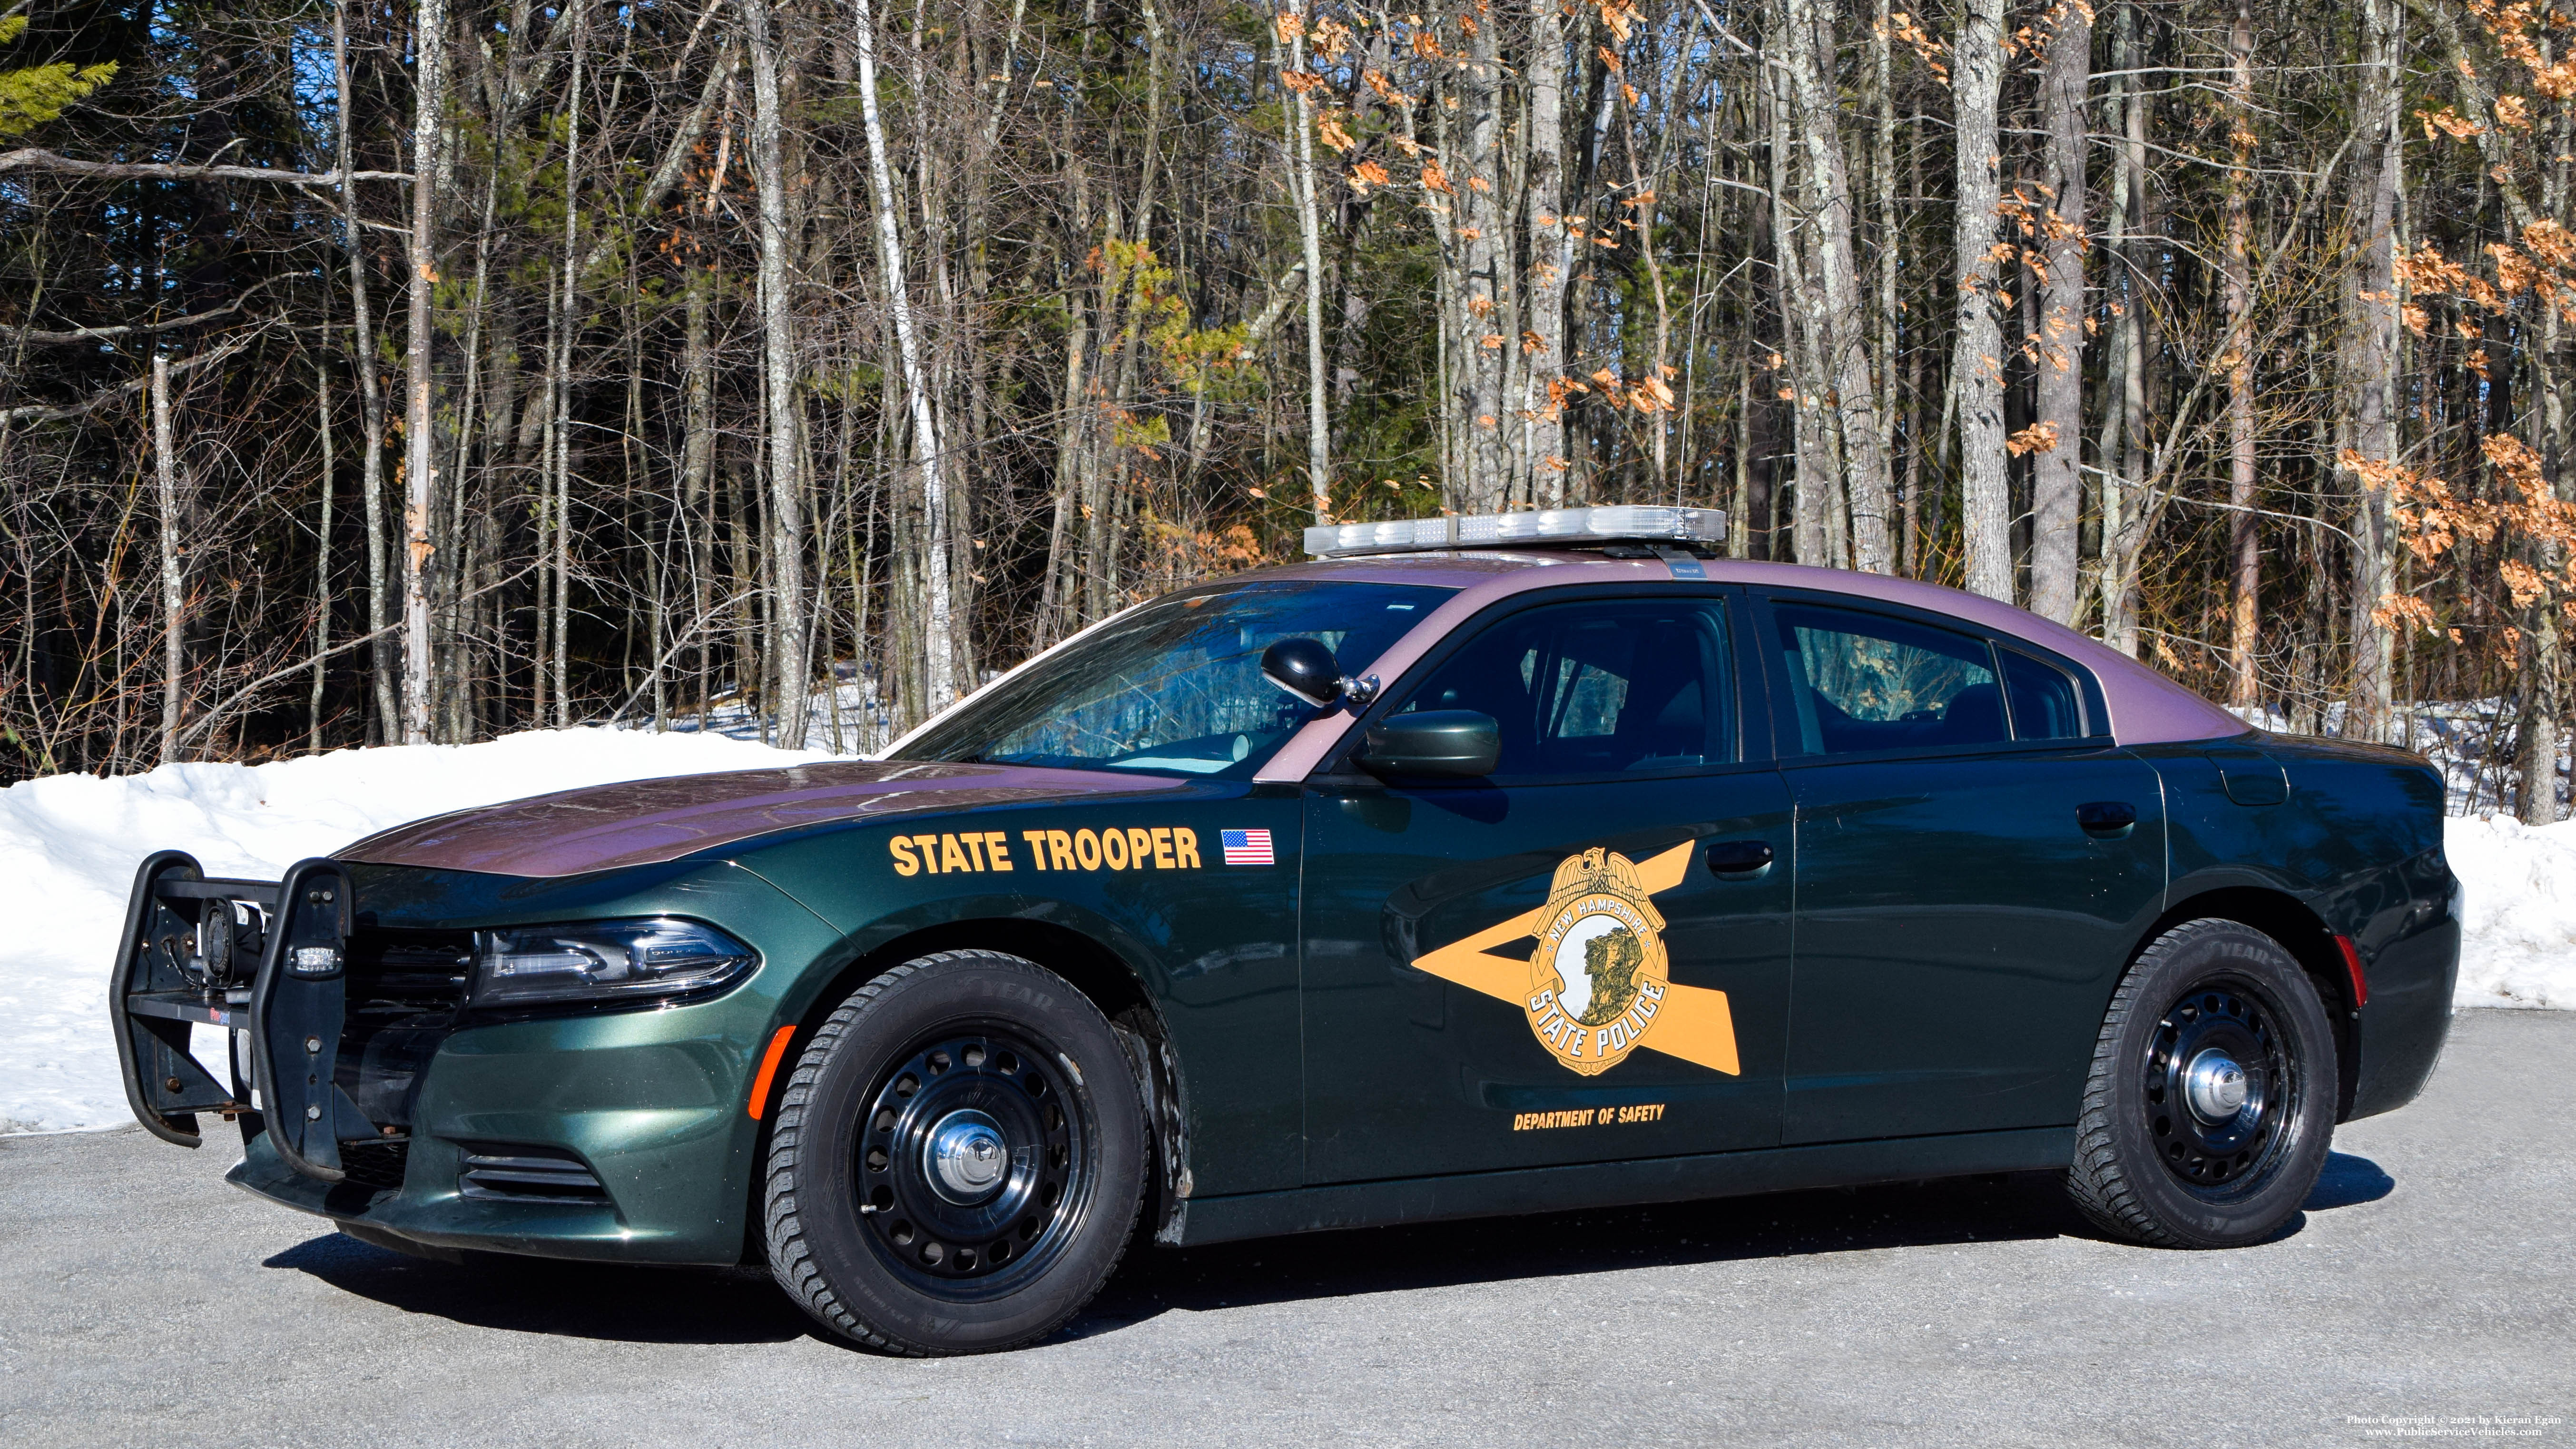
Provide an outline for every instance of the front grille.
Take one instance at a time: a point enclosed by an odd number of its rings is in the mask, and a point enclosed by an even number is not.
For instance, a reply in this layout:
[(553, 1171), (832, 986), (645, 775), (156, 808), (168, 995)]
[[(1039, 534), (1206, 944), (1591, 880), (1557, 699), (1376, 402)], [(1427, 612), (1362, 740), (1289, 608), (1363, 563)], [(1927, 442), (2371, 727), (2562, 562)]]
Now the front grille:
[(472, 934), (466, 932), (360, 930), (346, 941), (348, 1010), (380, 1014), (451, 1014), (463, 1007), (470, 978), (473, 950)]
[(335, 1078), (370, 1120), (381, 1126), (409, 1129), (423, 1072), (464, 1011), (471, 976), (472, 937), (464, 932), (361, 930), (347, 938), (346, 1010)]
[(461, 1160), (460, 1192), (463, 1197), (488, 1200), (541, 1201), (586, 1205), (605, 1205), (610, 1201), (595, 1174), (575, 1154), (559, 1148), (509, 1143), (464, 1143)]
[(339, 1150), (347, 1182), (371, 1189), (394, 1190), (402, 1186), (407, 1165), (408, 1141), (370, 1142), (351, 1141), (340, 1144)]

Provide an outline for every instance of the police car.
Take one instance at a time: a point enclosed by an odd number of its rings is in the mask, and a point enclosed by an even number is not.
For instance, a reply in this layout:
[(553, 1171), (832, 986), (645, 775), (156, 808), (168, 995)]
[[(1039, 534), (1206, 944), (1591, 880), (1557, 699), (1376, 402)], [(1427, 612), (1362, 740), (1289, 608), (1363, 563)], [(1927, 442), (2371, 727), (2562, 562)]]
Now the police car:
[[(2168, 1248), (2244, 1245), (2280, 1231), (2311, 1189), (2336, 1124), (2409, 1102), (2443, 1044), (2459, 937), (2435, 773), (2402, 751), (2265, 734), (2096, 642), (1997, 602), (1904, 580), (1713, 557), (1724, 520), (1704, 510), (1611, 506), (1314, 528), (1310, 563), (1211, 581), (1130, 609), (1027, 662), (870, 760), (579, 788), (397, 827), (265, 882), (210, 879), (175, 851), (142, 866), (116, 968), (112, 1010), (136, 1117), (165, 1140), (194, 1146), (214, 1114), (244, 1134), (235, 1184), (389, 1248), (691, 1264), (760, 1263), (833, 1334), (904, 1354), (991, 1350), (1043, 1338), (1082, 1308), (1130, 1247), (1971, 1173), (2051, 1171), (2107, 1233)], [(231, 1072), (201, 1068), (189, 1036), (226, 1032)]]

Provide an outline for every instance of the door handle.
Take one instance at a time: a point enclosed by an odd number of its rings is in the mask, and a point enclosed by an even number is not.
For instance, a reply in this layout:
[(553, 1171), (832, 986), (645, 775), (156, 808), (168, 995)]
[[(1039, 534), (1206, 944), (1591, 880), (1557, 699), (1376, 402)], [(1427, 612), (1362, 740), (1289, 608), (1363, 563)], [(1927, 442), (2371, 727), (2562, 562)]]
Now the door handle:
[(1714, 875), (1723, 880), (1750, 880), (1758, 878), (1766, 872), (1775, 858), (1773, 848), (1766, 842), (1757, 839), (1713, 843), (1707, 848), (1706, 855), (1709, 868)]
[(2106, 838), (2124, 838), (2136, 823), (2137, 811), (2131, 803), (2119, 801), (2102, 801), (2079, 804), (2076, 812), (2079, 825), (2088, 834)]

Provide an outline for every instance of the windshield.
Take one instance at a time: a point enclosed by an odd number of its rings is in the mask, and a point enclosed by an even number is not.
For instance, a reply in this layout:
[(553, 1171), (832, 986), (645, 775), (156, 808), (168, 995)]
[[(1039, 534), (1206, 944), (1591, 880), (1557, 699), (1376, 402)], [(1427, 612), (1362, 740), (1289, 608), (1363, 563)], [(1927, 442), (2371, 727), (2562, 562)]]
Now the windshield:
[(1248, 778), (1299, 727), (1323, 713), (1264, 679), (1258, 663), (1265, 649), (1282, 639), (1313, 637), (1333, 650), (1344, 671), (1361, 671), (1448, 597), (1448, 588), (1350, 582), (1282, 580), (1161, 599), (1005, 679), (984, 697), (922, 734), (899, 757)]

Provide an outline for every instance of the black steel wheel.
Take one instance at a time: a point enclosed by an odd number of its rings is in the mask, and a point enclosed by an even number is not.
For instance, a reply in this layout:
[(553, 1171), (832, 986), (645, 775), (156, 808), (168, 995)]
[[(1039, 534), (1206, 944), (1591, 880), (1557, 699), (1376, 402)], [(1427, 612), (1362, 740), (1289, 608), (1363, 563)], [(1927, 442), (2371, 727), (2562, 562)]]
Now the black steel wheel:
[(2221, 971), (2191, 984), (2164, 1012), (2151, 1036), (2142, 1084), (2143, 1106), (2163, 1164), (2188, 1190), (2216, 1201), (2231, 1195), (2231, 1186), (2259, 1180), (2286, 1139), (2280, 1128), (2296, 1114), (2295, 1096), (2306, 1086), (2292, 1070), (2265, 987), (2235, 971)]
[(1148, 1156), (1142, 1097), (1126, 1053), (1096, 1006), (1060, 978), (1021, 958), (989, 952), (947, 952), (906, 963), (864, 985), (813, 1035), (783, 1093), (769, 1155), (765, 1215), (770, 1262), (777, 1279), (827, 1328), (864, 1345), (908, 1354), (947, 1354), (1009, 1348), (1050, 1334), (1095, 1294), (1123, 1253), (1141, 1203)]
[(2335, 1036), (2317, 990), (2293, 957), (2268, 935), (2233, 920), (2187, 922), (2160, 936), (2134, 963), (2115, 995), (2097, 1043), (2068, 1184), (2075, 1202), (2095, 1223), (2120, 1236), (2159, 1246), (2222, 1247), (2262, 1241), (2288, 1221), (2312, 1188), (2330, 1146), (2337, 1074)]
[(1051, 1055), (998, 1022), (964, 1022), (936, 1033), (881, 1072), (858, 1126), (858, 1211), (884, 1261), (928, 1292), (959, 1298), (994, 1297), (1043, 1272), (1077, 1232), (1089, 1209), (1096, 1176), (1090, 1169), (1089, 1129), (1066, 1105), (1077, 1101), (1077, 1087)]

